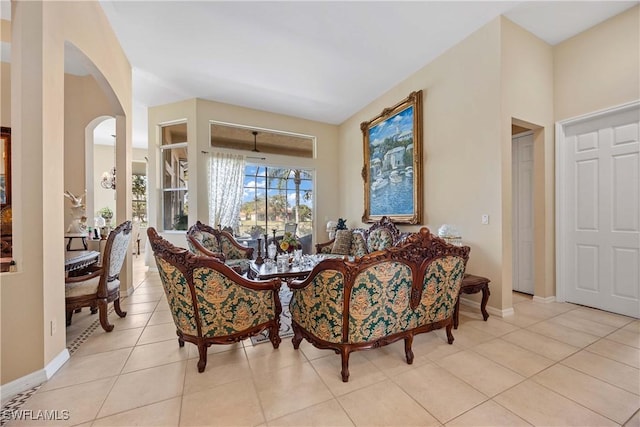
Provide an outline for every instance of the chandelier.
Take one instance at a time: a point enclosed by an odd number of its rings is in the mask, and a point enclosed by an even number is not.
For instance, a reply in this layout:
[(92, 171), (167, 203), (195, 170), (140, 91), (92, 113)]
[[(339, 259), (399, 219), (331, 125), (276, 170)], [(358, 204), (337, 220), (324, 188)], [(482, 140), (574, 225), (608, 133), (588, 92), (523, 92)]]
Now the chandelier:
[(111, 170), (102, 174), (101, 182), (100, 184), (102, 188), (115, 190), (116, 188), (116, 168), (112, 166)]

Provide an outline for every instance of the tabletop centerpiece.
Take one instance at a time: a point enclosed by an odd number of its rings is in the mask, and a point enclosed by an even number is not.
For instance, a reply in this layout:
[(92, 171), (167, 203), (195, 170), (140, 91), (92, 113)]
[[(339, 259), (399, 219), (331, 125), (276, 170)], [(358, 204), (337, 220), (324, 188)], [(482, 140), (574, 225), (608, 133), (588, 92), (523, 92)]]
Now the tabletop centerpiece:
[(292, 253), (296, 249), (300, 249), (300, 244), (296, 238), (291, 232), (286, 232), (282, 238), (279, 243), (279, 247), (282, 253)]

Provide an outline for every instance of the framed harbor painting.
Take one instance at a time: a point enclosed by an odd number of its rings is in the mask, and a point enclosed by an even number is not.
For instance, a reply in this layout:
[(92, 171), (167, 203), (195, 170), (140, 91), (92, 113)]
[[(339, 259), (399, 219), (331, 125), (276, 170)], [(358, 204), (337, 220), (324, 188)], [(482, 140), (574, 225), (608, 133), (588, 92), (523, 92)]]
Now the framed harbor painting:
[(383, 216), (387, 216), (395, 223), (420, 224), (422, 220), (422, 90), (413, 93), (392, 107), (384, 109), (379, 115), (369, 121), (360, 124), (363, 134), (364, 156), (363, 176), (365, 205), (362, 221), (366, 223), (379, 220)]

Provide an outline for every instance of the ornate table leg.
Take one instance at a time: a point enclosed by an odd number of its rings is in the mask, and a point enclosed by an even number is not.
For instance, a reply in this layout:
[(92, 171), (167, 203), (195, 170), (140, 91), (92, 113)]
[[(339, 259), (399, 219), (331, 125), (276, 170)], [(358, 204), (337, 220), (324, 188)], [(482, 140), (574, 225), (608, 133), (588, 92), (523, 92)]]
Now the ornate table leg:
[(453, 323), (454, 329), (457, 329), (459, 322), (459, 311), (460, 297), (462, 293), (469, 294), (476, 293), (482, 291), (481, 311), (484, 321), (488, 320), (489, 315), (486, 309), (487, 302), (490, 295), (489, 286), (490, 280), (484, 277), (469, 274), (465, 274), (464, 278), (463, 278), (459, 294), (454, 308)]
[(489, 288), (488, 286), (488, 282), (487, 282), (482, 289), (482, 293), (481, 310), (483, 317), (484, 321), (487, 321), (489, 315), (486, 309), (486, 307), (490, 294)]

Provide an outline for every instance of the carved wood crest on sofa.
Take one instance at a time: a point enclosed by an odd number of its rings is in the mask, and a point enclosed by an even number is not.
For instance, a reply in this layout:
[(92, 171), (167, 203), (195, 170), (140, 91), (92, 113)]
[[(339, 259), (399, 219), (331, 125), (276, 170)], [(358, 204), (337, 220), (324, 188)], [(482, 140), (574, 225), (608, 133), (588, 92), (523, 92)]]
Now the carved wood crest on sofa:
[[(339, 254), (353, 256), (362, 256), (391, 246), (395, 246), (402, 242), (411, 233), (402, 233), (388, 217), (384, 216), (378, 221), (372, 223), (370, 227), (366, 229), (362, 228), (357, 228), (349, 230), (337, 230), (335, 238), (327, 242), (316, 244), (316, 252), (319, 254)], [(340, 239), (346, 239), (345, 245), (341, 244)], [(346, 249), (338, 249), (338, 247), (343, 247)]]
[(278, 334), (282, 309), (278, 292), (282, 282), (278, 278), (267, 281), (253, 281), (245, 278), (218, 259), (204, 256), (196, 256), (185, 249), (176, 247), (158, 235), (154, 228), (150, 227), (147, 232), (154, 254), (159, 273), (176, 328), (180, 347), (184, 346), (185, 341), (196, 345), (199, 352), (198, 371), (203, 373), (207, 362), (207, 348), (213, 344), (229, 344), (240, 341), (268, 329), (270, 339), (274, 348), (278, 348), (281, 340)]
[(350, 261), (345, 258), (323, 260), (316, 266), (305, 280), (291, 282), (289, 286), (293, 293), (290, 306), (294, 334), (293, 345), (297, 349), (304, 338), (317, 348), (332, 349), (342, 357), (342, 381), (347, 382), (349, 375), (348, 364), (350, 352), (375, 348), (404, 339), (406, 360), (409, 365), (413, 362), (412, 342), (414, 335), (445, 327), (449, 344), (453, 342), (452, 328), (454, 311), (469, 254), (470, 248), (453, 246), (422, 228), (419, 232), (410, 234), (403, 243)]

